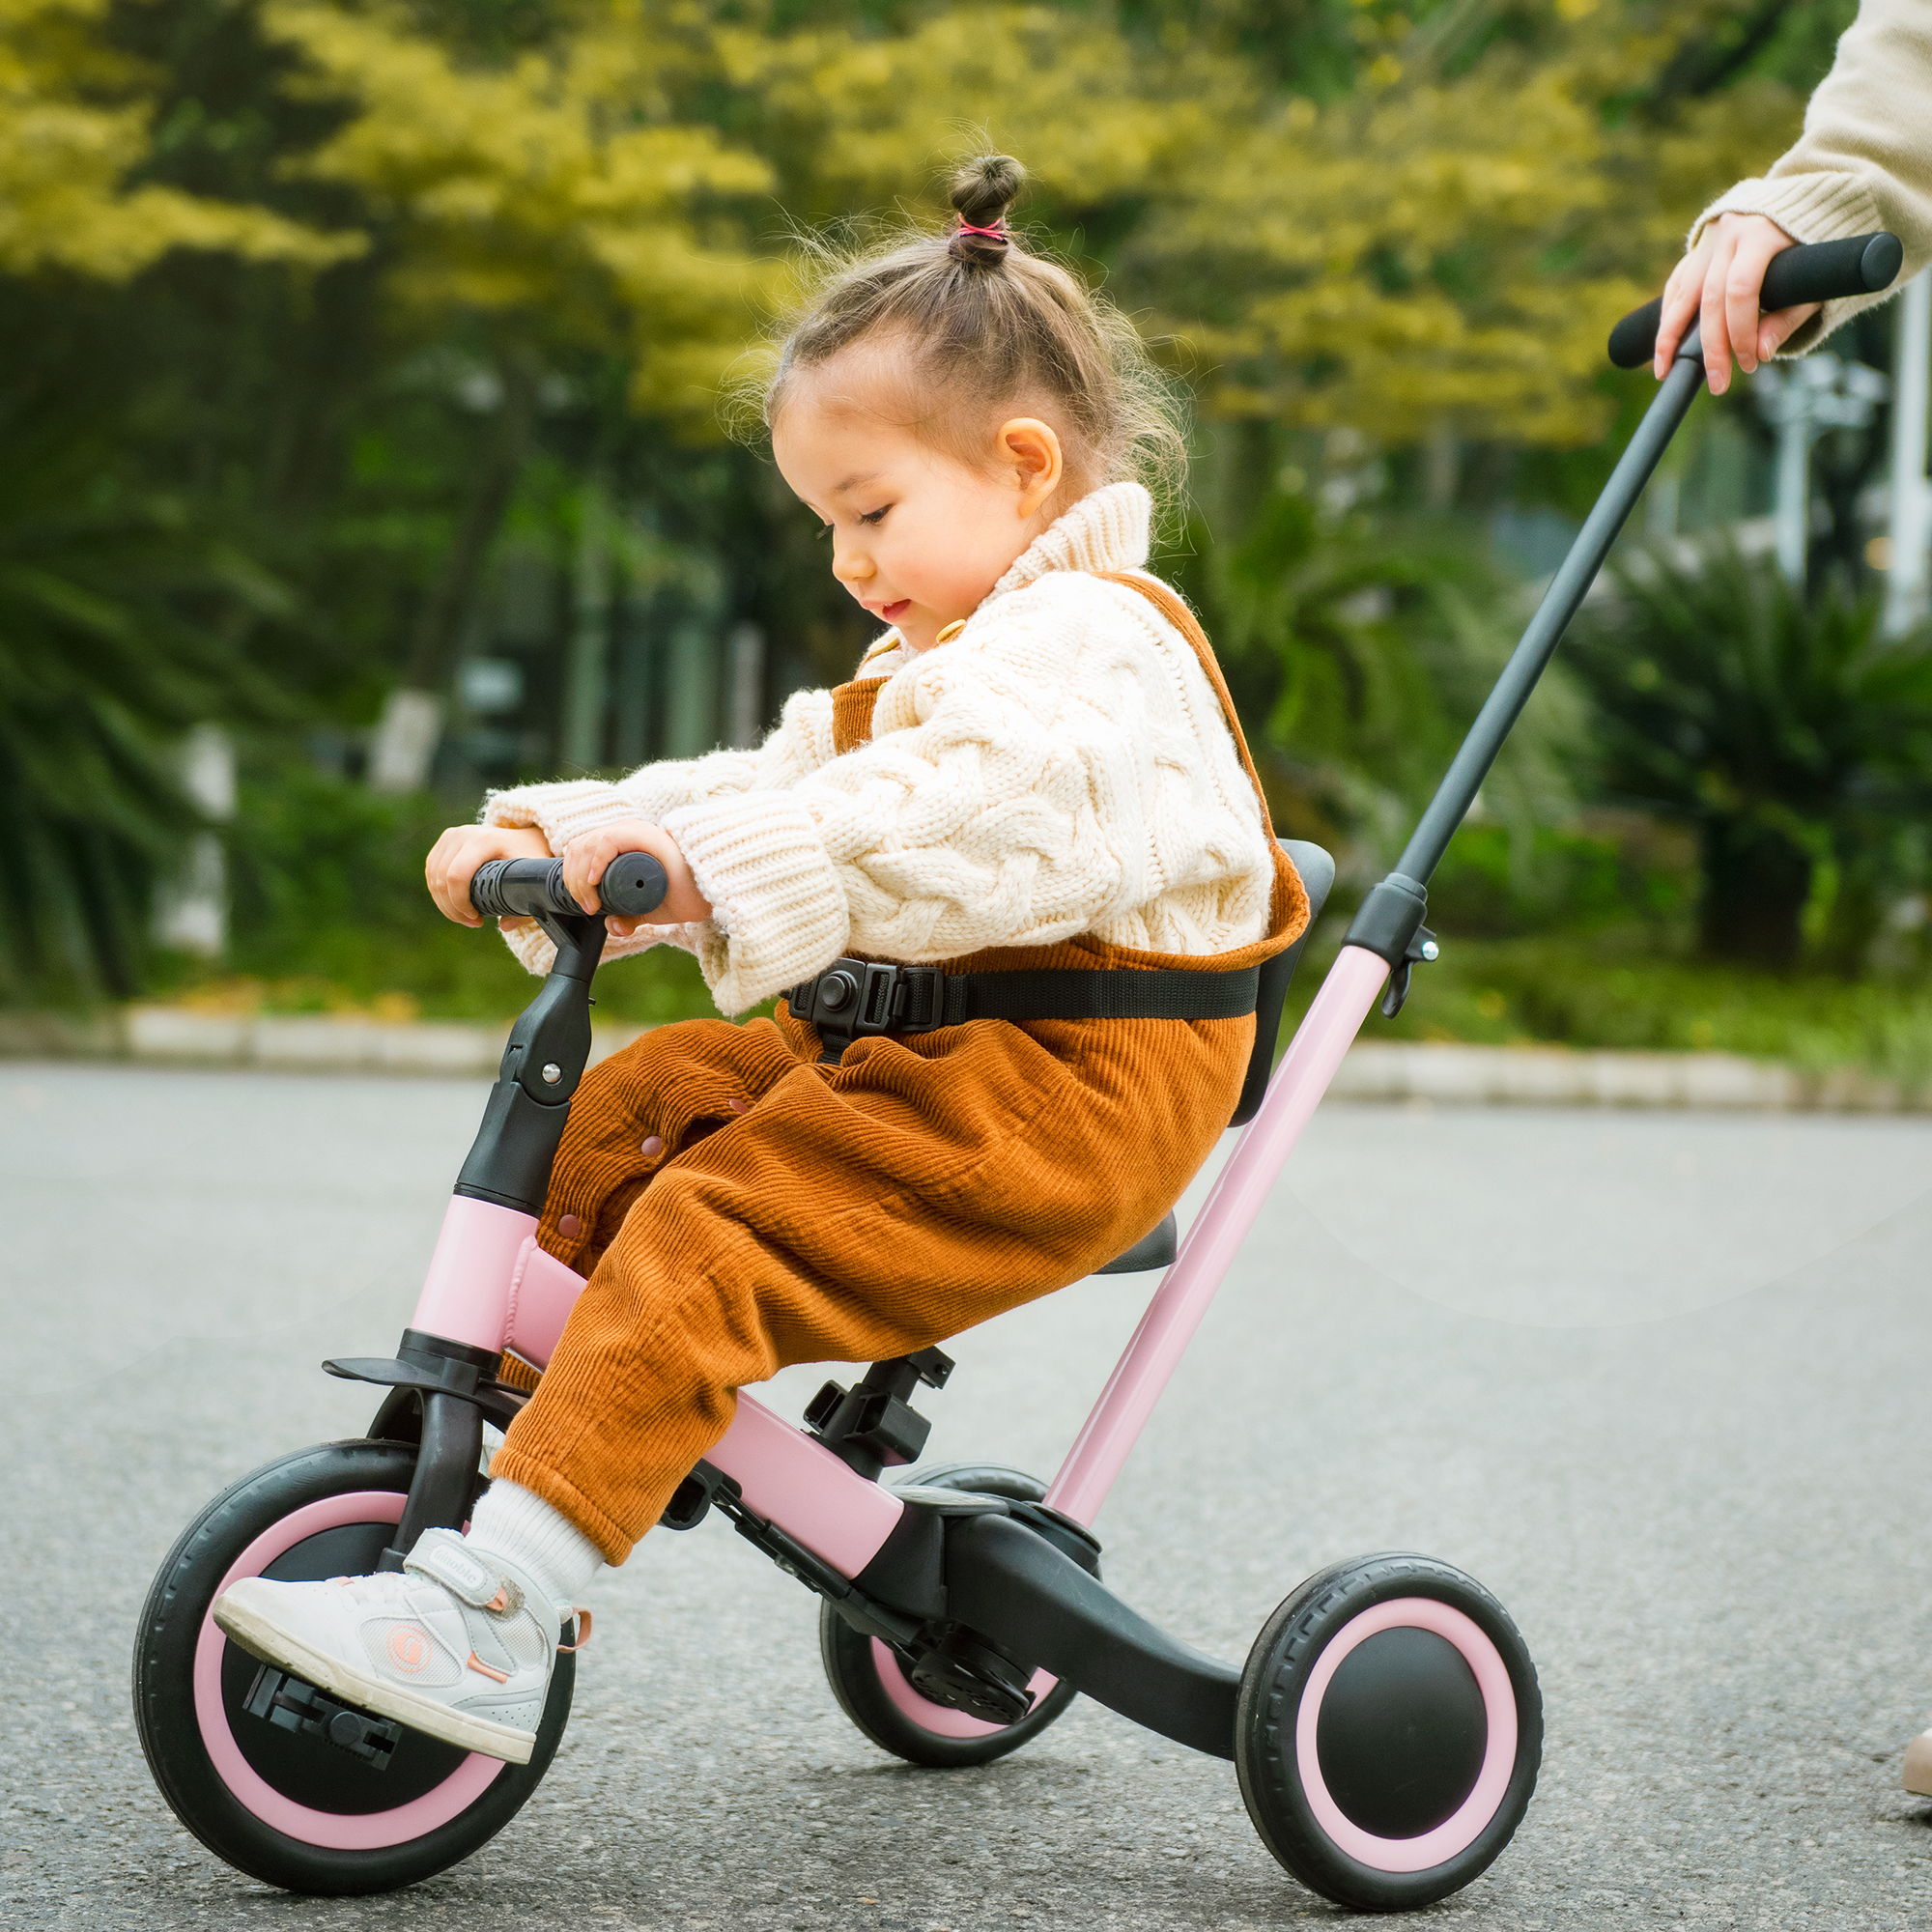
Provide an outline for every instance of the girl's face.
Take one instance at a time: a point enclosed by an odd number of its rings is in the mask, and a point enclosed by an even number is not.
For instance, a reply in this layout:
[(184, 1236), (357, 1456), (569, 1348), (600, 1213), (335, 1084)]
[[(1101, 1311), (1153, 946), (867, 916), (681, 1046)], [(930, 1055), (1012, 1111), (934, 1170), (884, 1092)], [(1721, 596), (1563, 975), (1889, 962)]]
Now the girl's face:
[(850, 366), (857, 352), (851, 350), (802, 375), (773, 427), (777, 466), (793, 491), (823, 521), (833, 545), (833, 572), (862, 605), (918, 652), (931, 647), (946, 625), (969, 615), (1016, 558), (1053, 520), (1047, 505), (1065, 473), (1059, 438), (1046, 422), (1020, 416), (988, 428), (985, 463), (971, 466), (921, 440), (912, 430), (864, 407), (863, 369)]

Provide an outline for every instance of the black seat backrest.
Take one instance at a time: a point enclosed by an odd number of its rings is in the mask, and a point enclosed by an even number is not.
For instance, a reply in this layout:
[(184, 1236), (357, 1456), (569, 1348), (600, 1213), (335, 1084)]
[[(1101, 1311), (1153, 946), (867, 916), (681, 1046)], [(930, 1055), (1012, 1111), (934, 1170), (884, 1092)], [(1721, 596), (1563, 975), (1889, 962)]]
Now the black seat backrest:
[(1259, 1109), (1272, 1071), (1282, 1009), (1298, 961), (1335, 879), (1335, 860), (1323, 849), (1308, 841), (1280, 840), (1301, 880), (1310, 903), (1310, 921), (1299, 939), (1261, 967), (1254, 1044), (1244, 1084), (1230, 1125), (1245, 1125)]

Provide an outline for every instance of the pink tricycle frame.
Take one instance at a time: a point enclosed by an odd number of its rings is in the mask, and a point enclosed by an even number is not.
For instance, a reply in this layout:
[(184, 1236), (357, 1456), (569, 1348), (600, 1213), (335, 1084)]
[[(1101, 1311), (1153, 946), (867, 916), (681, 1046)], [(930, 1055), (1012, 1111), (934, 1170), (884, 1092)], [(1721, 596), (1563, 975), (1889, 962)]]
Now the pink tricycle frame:
[[(1092, 1524), (1278, 1176), (1390, 973), (1379, 954), (1345, 944), (1277, 1067), (1261, 1107), (1238, 1141), (1048, 1492), (1047, 1504), (1082, 1524)], [(536, 1244), (534, 1216), (460, 1194), (452, 1197), (411, 1325), (416, 1332), (486, 1350), (509, 1350), (540, 1370), (547, 1366), (585, 1280)], [(856, 1577), (881, 1549), (903, 1510), (892, 1491), (867, 1479), (813, 1437), (740, 1390), (734, 1421), (705, 1460), (739, 1487), (745, 1508), (775, 1525), (846, 1578)]]

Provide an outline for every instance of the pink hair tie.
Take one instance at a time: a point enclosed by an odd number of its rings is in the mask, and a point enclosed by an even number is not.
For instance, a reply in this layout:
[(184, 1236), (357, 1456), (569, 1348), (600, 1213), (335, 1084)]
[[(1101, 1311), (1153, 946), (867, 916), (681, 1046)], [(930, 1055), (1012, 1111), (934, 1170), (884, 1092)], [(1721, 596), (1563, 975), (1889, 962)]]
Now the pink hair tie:
[(1009, 239), (1004, 220), (993, 225), (984, 227), (966, 224), (962, 221), (954, 233), (957, 235), (977, 235), (1005, 241)]

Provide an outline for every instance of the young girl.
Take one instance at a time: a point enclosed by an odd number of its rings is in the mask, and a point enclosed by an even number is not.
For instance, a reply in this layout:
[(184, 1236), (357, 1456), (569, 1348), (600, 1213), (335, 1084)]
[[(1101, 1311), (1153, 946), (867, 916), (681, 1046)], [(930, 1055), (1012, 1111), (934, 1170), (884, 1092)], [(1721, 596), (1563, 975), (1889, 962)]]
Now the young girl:
[[(469, 881), (485, 859), (555, 853), (586, 911), (614, 854), (654, 853), (671, 884), (652, 922), (612, 921), (607, 957), (668, 940), (695, 949), (721, 1010), (736, 1013), (784, 990), (776, 1020), (661, 1027), (588, 1073), (574, 1103), (538, 1238), (589, 1279), (536, 1393), (509, 1430), (468, 1534), (428, 1531), (398, 1573), (327, 1583), (238, 1582), (214, 1606), (217, 1624), (247, 1650), (355, 1703), (473, 1750), (527, 1761), (564, 1613), (603, 1563), (619, 1564), (732, 1418), (736, 1390), (793, 1363), (902, 1356), (1093, 1272), (1151, 1230), (1199, 1167), (1232, 1115), (1253, 1038), (1252, 1002), (1231, 1017), (1122, 1017), (1179, 985), (1176, 1010), (1215, 1011), (1213, 991), (1297, 937), (1307, 899), (1277, 845), (1213, 658), (1181, 600), (1145, 573), (1151, 499), (1132, 469), (1180, 449), (1132, 330), (1068, 272), (1017, 245), (1003, 222), (1022, 170), (997, 155), (971, 163), (954, 184), (955, 230), (910, 240), (837, 272), (790, 334), (764, 406), (779, 469), (831, 533), (834, 574), (887, 629), (848, 685), (795, 696), (760, 749), (647, 767), (623, 780), (526, 786), (491, 797), (480, 825), (446, 832), (427, 861), (431, 892), (447, 917), (473, 925)], [(849, 1037), (832, 968), (864, 959), (938, 967), (887, 1031)], [(1061, 1013), (1106, 986), (1093, 1017), (965, 1018), (987, 972), (1034, 974)], [(510, 937), (533, 971), (548, 966), (550, 945), (529, 925)]]

